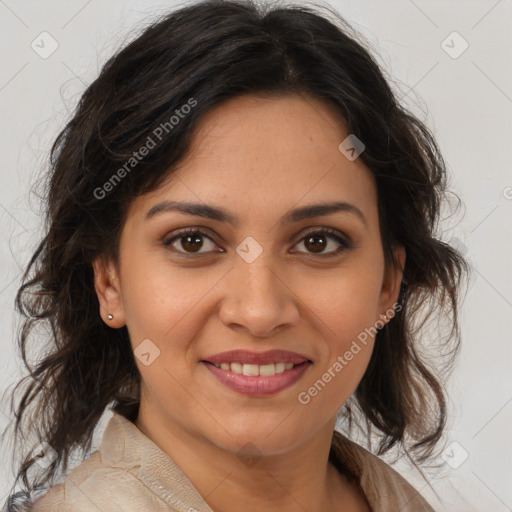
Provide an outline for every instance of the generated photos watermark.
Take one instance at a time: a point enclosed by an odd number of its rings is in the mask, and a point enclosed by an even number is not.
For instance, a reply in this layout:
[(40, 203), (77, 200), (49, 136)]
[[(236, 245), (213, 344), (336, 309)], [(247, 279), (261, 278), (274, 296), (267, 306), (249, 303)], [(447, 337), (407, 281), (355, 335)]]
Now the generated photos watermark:
[(197, 101), (192, 97), (184, 104), (175, 110), (173, 115), (166, 121), (159, 124), (148, 136), (145, 142), (138, 150), (133, 152), (132, 156), (100, 187), (95, 188), (93, 194), (96, 199), (101, 200), (117, 186), (128, 173), (134, 168), (172, 131), (191, 111), (193, 107), (197, 106)]
[(383, 314), (380, 315), (381, 320), (377, 320), (373, 327), (365, 328), (362, 332), (358, 334), (357, 339), (352, 341), (350, 348), (345, 351), (343, 355), (338, 355), (335, 362), (329, 368), (308, 390), (300, 392), (297, 397), (299, 402), (303, 405), (307, 405), (320, 391), (322, 391), (329, 382), (346, 367), (361, 350), (361, 347), (357, 340), (365, 346), (367, 345), (369, 336), (375, 336), (378, 331), (385, 325), (384, 319), (390, 319), (403, 308), (401, 304), (395, 303), (394, 307), (387, 310), (385, 315)]

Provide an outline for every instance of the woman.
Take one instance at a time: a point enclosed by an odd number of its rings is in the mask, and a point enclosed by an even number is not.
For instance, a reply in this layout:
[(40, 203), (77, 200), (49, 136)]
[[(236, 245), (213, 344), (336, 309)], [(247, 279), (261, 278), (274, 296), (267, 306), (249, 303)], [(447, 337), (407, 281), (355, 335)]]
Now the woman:
[[(63, 511), (254, 511), (258, 510), (433, 511), (424, 498), (379, 456), (397, 447), (418, 465), (434, 457), (447, 419), (443, 383), (422, 358), (418, 321), (432, 316), (437, 305), (451, 314), (453, 328), (444, 346), (452, 359), (458, 344), (457, 298), (468, 264), (456, 250), (436, 238), (435, 231), (446, 186), (445, 165), (430, 130), (398, 103), (376, 62), (347, 24), (334, 13), (332, 21), (307, 7), (259, 7), (251, 3), (213, 0), (186, 6), (155, 22), (109, 61), (83, 96), (74, 115), (53, 146), (48, 186), (47, 231), (29, 265), (15, 303), (26, 318), (19, 341), (23, 350), (35, 326), (49, 326), (48, 348), (26, 379), (29, 383), (16, 410), (16, 433), (31, 429), (40, 443), (23, 459), (18, 475), (27, 490), (10, 498), (6, 510)], [(349, 439), (355, 425), (380, 438), (376, 455)], [(99, 450), (89, 454), (92, 435), (105, 410), (113, 412)], [(81, 447), (85, 459), (66, 476), (71, 453)], [(346, 421), (343, 434), (335, 429), (337, 419)], [(28, 471), (39, 469), (30, 481)]]

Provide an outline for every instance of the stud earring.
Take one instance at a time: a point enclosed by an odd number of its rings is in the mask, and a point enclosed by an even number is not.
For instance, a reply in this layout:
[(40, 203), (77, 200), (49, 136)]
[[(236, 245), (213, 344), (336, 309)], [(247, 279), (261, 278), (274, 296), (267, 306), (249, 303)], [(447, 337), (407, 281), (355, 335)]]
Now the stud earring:
[(112, 320), (114, 318), (112, 314), (107, 314), (107, 318), (108, 320)]

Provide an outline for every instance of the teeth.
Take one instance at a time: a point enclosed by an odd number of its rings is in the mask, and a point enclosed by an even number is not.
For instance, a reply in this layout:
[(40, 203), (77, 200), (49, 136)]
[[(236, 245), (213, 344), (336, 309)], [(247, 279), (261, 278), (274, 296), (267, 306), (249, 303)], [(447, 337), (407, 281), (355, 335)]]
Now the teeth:
[[(286, 368), (286, 363), (276, 363), (275, 366), (275, 373), (280, 373), (284, 372)], [(287, 363), (287, 364), (291, 364), (293, 367), (293, 363)]]
[(243, 365), (240, 363), (231, 363), (230, 368), (234, 373), (241, 374), (243, 373)]
[(276, 365), (272, 363), (268, 364), (262, 365), (259, 366), (259, 375), (268, 376), (273, 376), (276, 372)]
[(258, 376), (259, 374), (259, 366), (255, 364), (243, 364), (243, 368), (242, 370), (244, 375), (251, 376)]
[(231, 363), (214, 363), (215, 366), (224, 370), (229, 370), (235, 373), (250, 376), (273, 376), (274, 374), (278, 374), (291, 369), (295, 366), (294, 363), (284, 363), (281, 362), (277, 363), (273, 363), (261, 365), (253, 364)]

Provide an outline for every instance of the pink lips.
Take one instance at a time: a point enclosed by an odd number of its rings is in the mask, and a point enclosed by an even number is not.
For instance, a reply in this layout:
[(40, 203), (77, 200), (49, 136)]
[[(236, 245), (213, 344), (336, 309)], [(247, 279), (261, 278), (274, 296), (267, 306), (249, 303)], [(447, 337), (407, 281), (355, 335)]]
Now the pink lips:
[(266, 364), (282, 362), (284, 363), (291, 362), (295, 364), (299, 364), (308, 360), (307, 356), (294, 352), (276, 349), (263, 352), (253, 352), (245, 350), (233, 350), (224, 352), (210, 356), (204, 359), (204, 361), (219, 364), (225, 362), (232, 363), (232, 362), (262, 365)]
[[(234, 350), (211, 356), (201, 362), (217, 380), (229, 388), (239, 393), (255, 397), (263, 397), (277, 393), (291, 386), (300, 379), (312, 362), (304, 356), (294, 352), (279, 350), (273, 350), (259, 353), (242, 350)], [(235, 363), (256, 364), (261, 365), (273, 363), (293, 363), (297, 365), (290, 369), (272, 376), (248, 376), (216, 367), (213, 363)]]

